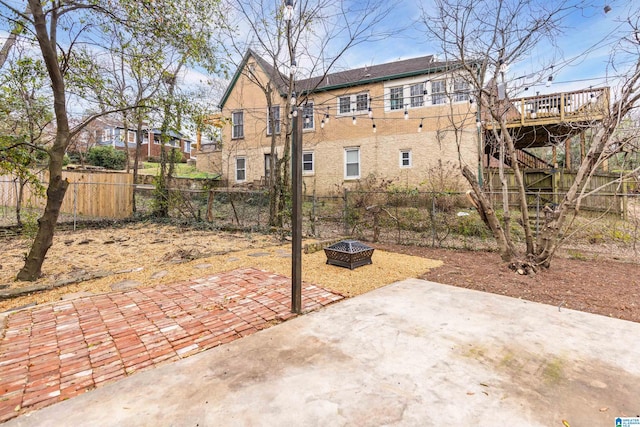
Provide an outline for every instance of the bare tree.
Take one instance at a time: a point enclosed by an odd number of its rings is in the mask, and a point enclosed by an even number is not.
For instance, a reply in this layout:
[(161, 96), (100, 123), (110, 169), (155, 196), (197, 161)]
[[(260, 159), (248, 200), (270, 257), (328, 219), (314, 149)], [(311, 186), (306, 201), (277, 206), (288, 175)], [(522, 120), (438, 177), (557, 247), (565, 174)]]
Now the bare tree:
[[(265, 80), (260, 73), (246, 67), (240, 71), (263, 92), (268, 112), (282, 104), (282, 99), (295, 100), (295, 109), (305, 104), (308, 96), (322, 83), (324, 76), (334, 71), (345, 54), (355, 47), (381, 39), (401, 31), (397, 26), (390, 30), (382, 28), (381, 24), (391, 13), (398, 1), (369, 0), (357, 2), (333, 0), (299, 0), (291, 3), (292, 9), (287, 11), (283, 0), (261, 0), (257, 1), (242, 0), (232, 3), (233, 13), (237, 18), (236, 27), (249, 28), (242, 38), (234, 33), (229, 35), (230, 45), (229, 54), (233, 57), (243, 57), (249, 51), (263, 60), (269, 78)], [(269, 226), (283, 227), (286, 202), (289, 198), (291, 134), (292, 130), (290, 113), (286, 111), (281, 117), (283, 133), (270, 132), (269, 182), (270, 204)], [(275, 126), (274, 118), (270, 115), (270, 124), (265, 119), (265, 128)], [(285, 13), (290, 13), (292, 20), (285, 19)], [(296, 83), (302, 80), (306, 81), (304, 87)], [(278, 147), (282, 147), (282, 153), (277, 152)]]
[[(561, 1), (549, 2), (534, 0), (437, 0), (433, 10), (422, 12), (427, 34), (437, 40), (447, 60), (456, 62), (470, 84), (479, 108), (477, 116), (487, 130), (484, 135), (493, 140), (499, 159), (502, 196), (501, 204), (497, 204), (492, 197), (490, 183), (483, 179), (481, 167), (476, 174), (471, 166), (460, 162), (461, 172), (472, 188), (471, 195), (481, 217), (493, 234), (502, 259), (522, 271), (534, 271), (540, 266), (548, 267), (555, 252), (562, 242), (570, 214), (578, 214), (581, 200), (588, 195), (587, 186), (589, 179), (606, 158), (621, 149), (619, 142), (614, 142), (615, 130), (620, 122), (637, 103), (638, 68), (631, 70), (617, 100), (601, 121), (585, 119), (581, 126), (596, 127), (589, 150), (579, 168), (576, 179), (558, 206), (553, 209), (536, 239), (529, 221), (529, 209), (522, 169), (517, 161), (516, 134), (507, 129), (507, 121), (518, 113), (511, 100), (519, 88), (510, 86), (504, 81), (508, 66), (525, 59), (537, 45), (555, 47), (555, 40), (563, 33), (563, 22), (571, 13), (583, 11), (589, 6), (588, 2)], [(524, 229), (525, 249), (519, 248), (510, 232), (512, 224), (504, 168), (508, 158), (516, 182), (520, 224)], [(546, 78), (553, 63), (542, 67), (536, 78)], [(484, 146), (479, 148), (479, 166), (484, 152)], [(497, 213), (501, 208), (503, 213), (502, 222)], [(569, 135), (561, 135), (559, 139), (565, 138)], [(605, 101), (600, 106), (607, 106)]]

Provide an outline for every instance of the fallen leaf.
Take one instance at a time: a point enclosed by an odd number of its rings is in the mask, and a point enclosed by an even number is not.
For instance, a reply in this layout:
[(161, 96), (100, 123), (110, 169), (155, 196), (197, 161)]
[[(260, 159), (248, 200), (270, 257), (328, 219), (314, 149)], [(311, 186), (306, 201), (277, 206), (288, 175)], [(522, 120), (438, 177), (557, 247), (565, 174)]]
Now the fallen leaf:
[(608, 409), (608, 407), (603, 407), (598, 410), (601, 412), (606, 412)]
[(473, 395), (476, 393), (472, 392), (467, 392), (467, 395)]
[(568, 421), (564, 420), (562, 420), (562, 424), (566, 427), (570, 427), (570, 423), (569, 425)]

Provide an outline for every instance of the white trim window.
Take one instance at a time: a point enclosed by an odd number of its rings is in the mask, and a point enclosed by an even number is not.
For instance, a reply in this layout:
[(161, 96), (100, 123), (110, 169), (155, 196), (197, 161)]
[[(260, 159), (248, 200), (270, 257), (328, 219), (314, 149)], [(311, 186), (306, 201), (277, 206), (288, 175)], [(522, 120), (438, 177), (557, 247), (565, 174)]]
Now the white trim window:
[(232, 113), (232, 125), (233, 123), (232, 132), (232, 139), (239, 139), (244, 138), (244, 118), (243, 111), (237, 111)]
[(136, 143), (136, 136), (137, 132), (136, 131), (128, 130), (127, 133), (127, 139), (128, 143)]
[(431, 82), (431, 89), (432, 105), (444, 104), (447, 102), (446, 87), (446, 80), (442, 79), (443, 80), (436, 80)]
[(404, 103), (403, 94), (404, 90), (403, 86), (394, 87), (390, 88), (390, 110), (400, 110), (404, 108)]
[(302, 173), (305, 174), (309, 175), (314, 173), (314, 152), (312, 151), (303, 151), (302, 158)]
[(454, 92), (454, 102), (468, 101), (470, 97), (469, 92), (469, 82), (459, 78), (454, 80), (453, 86)]
[(267, 131), (267, 135), (272, 135), (273, 130), (275, 125), (275, 134), (280, 134), (281, 128), (280, 110), (280, 106), (272, 106), (270, 112), (267, 108), (267, 124), (268, 122)]
[(190, 154), (191, 152), (191, 141), (184, 140), (184, 152)]
[(359, 146), (354, 148), (345, 148), (345, 157), (344, 178), (347, 180), (360, 178), (360, 150)]
[(314, 130), (314, 102), (307, 102), (303, 107), (302, 112), (302, 116), (304, 120), (303, 123), (303, 130)]
[(410, 86), (410, 107), (415, 108), (424, 106), (424, 82), (419, 83)]
[(343, 96), (338, 98), (338, 103), (337, 110), (339, 115), (358, 114), (364, 114), (368, 113), (370, 101), (369, 94), (368, 92), (364, 92), (355, 94)]
[(350, 96), (343, 96), (345, 97), (340, 97), (338, 100), (338, 113), (341, 114), (349, 114), (351, 111), (351, 100)]
[(362, 93), (364, 94), (358, 94), (355, 96), (356, 100), (356, 102), (355, 100), (356, 105), (355, 109), (357, 113), (367, 112), (369, 107), (369, 98), (367, 93)]
[(113, 129), (111, 128), (105, 128), (103, 131), (103, 142), (112, 142), (113, 140)]
[(411, 150), (400, 150), (400, 168), (411, 168), (412, 166), (412, 159)]
[(236, 157), (235, 162), (235, 181), (238, 182), (245, 182), (246, 180), (246, 157), (240, 156), (242, 157)]

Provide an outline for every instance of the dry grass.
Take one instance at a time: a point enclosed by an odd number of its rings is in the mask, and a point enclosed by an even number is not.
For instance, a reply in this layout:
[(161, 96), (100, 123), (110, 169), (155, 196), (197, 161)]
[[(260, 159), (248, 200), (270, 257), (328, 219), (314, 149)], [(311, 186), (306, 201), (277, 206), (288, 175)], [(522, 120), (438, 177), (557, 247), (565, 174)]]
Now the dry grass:
[[(257, 234), (239, 234), (186, 230), (171, 226), (161, 226), (154, 224), (135, 224), (123, 228), (57, 233), (43, 268), (43, 276), (36, 284), (50, 284), (76, 276), (104, 271), (111, 274), (102, 278), (89, 280), (55, 289), (0, 302), (0, 311), (36, 302), (41, 304), (58, 300), (66, 294), (82, 292), (102, 293), (111, 291), (111, 284), (125, 280), (134, 280), (145, 286), (177, 282), (243, 267), (253, 267), (291, 277), (290, 244), (283, 244), (274, 237)], [(442, 263), (422, 258), (376, 250), (373, 256), (373, 264), (353, 270), (328, 265), (323, 251), (302, 255), (302, 281), (319, 285), (347, 296), (354, 296), (408, 277), (417, 277)], [(23, 264), (23, 258), (28, 249), (29, 242), (19, 239), (3, 240), (0, 282), (14, 288), (33, 284), (12, 281)], [(157, 272), (162, 272), (164, 276), (158, 277)]]

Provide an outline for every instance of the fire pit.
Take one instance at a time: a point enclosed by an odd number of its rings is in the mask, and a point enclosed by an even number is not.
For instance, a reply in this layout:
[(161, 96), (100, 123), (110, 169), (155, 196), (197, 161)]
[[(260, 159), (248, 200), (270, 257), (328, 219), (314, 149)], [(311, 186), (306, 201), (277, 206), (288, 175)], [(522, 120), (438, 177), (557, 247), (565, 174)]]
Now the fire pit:
[(371, 259), (374, 249), (374, 248), (355, 240), (343, 240), (325, 248), (324, 249), (327, 259), (326, 263), (329, 264), (353, 269), (364, 265), (373, 264)]

